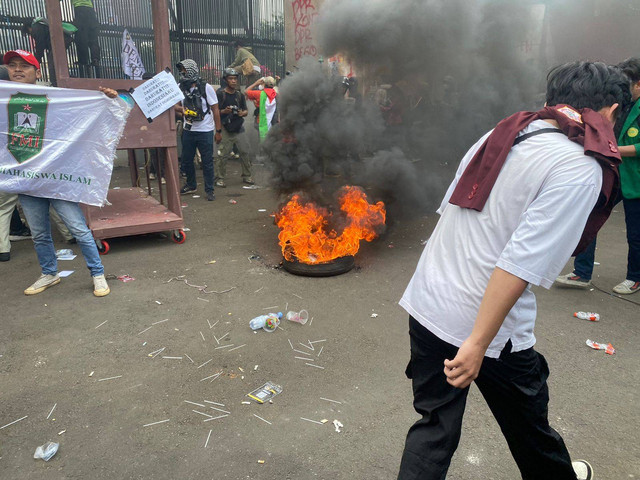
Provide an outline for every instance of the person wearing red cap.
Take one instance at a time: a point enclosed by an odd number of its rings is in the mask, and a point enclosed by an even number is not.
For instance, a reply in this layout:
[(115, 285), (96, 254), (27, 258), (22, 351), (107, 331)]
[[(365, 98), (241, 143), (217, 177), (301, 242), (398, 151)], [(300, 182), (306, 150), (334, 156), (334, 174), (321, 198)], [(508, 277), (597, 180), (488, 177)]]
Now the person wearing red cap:
[[(81, 248), (85, 261), (92, 275), (94, 288), (93, 294), (99, 297), (108, 295), (110, 291), (104, 275), (104, 269), (91, 231), (87, 226), (83, 213), (78, 203), (62, 200), (19, 194), (19, 200), (30, 227), (35, 248), (41, 269), (41, 277), (23, 292), (27, 295), (37, 294), (61, 282), (57, 272), (57, 263), (55, 250), (52, 238), (49, 211), (51, 207), (56, 211), (72, 234)], [(10, 80), (16, 82), (34, 84), (41, 78), (40, 64), (31, 52), (20, 50), (6, 52), (3, 59), (8, 69)], [(116, 90), (100, 87), (98, 89), (110, 98), (115, 98), (118, 94)]]

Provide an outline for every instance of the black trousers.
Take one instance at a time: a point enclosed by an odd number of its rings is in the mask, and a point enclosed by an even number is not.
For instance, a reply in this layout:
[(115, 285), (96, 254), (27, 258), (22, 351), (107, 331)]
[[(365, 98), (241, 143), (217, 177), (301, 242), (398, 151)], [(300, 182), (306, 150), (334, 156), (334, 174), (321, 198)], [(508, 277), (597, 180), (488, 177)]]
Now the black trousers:
[[(478, 378), (474, 381), (487, 402), (503, 433), (524, 480), (576, 480), (569, 454), (561, 437), (548, 423), (548, 393), (547, 380), (549, 372), (546, 360), (532, 348), (510, 354), (511, 346), (509, 341), (498, 359), (485, 357)], [(409, 324), (411, 344), (411, 358), (406, 374), (412, 380), (415, 410), (422, 416), (409, 430), (398, 476), (398, 480), (444, 480), (452, 457), (458, 445), (468, 389), (458, 389), (448, 384), (444, 372), (444, 359), (454, 359), (458, 348), (441, 340), (410, 317)]]
[(100, 61), (100, 48), (98, 42), (98, 29), (99, 25), (96, 14), (94, 9), (90, 7), (74, 7), (74, 24), (78, 29), (75, 35), (75, 40), (77, 48), (78, 60), (79, 64), (84, 65), (89, 65), (89, 51), (91, 58), (91, 64), (98, 65)]

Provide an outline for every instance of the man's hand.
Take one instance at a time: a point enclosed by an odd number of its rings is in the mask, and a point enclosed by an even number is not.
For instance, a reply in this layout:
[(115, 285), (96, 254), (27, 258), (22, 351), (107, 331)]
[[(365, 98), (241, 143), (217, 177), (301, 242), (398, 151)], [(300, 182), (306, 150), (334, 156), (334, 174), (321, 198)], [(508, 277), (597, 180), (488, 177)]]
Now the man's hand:
[(460, 347), (454, 359), (444, 361), (444, 372), (447, 378), (447, 382), (454, 387), (462, 389), (470, 385), (472, 381), (477, 378), (480, 370), (486, 349), (478, 345), (467, 339)]
[(114, 98), (118, 96), (118, 92), (116, 90), (109, 88), (101, 87), (100, 85), (99, 90), (100, 91), (110, 98)]
[(248, 114), (248, 110), (240, 110), (238, 113), (239, 116), (242, 117), (246, 117)]
[(214, 135), (215, 143), (217, 144), (221, 143), (222, 137), (221, 133), (217, 133), (217, 131)]
[(231, 107), (228, 106), (221, 110), (220, 111), (221, 114), (230, 114), (232, 111)]

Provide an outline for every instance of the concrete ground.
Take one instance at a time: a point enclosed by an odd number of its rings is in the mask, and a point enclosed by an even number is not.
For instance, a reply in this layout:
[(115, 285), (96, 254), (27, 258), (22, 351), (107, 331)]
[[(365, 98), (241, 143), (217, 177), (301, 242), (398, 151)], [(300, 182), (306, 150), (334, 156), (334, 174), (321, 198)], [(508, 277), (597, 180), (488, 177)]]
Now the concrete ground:
[[(277, 267), (281, 258), (271, 214), (278, 202), (271, 189), (242, 190), (238, 165), (231, 165), (227, 189), (218, 189), (216, 202), (184, 196), (186, 225), (191, 229), (183, 246), (159, 235), (111, 240), (111, 252), (103, 258), (107, 274), (135, 277), (130, 283), (110, 279), (111, 295), (95, 299), (81, 256), (59, 266), (75, 273), (44, 293), (28, 298), (21, 293), (40, 274), (31, 241), (14, 242), (11, 262), (1, 264), (0, 377), (0, 426), (25, 418), (0, 430), (0, 478), (7, 479), (342, 479), (392, 479), (396, 476), (406, 431), (418, 417), (412, 409), (411, 387), (403, 372), (409, 357), (407, 316), (397, 304), (436, 220), (435, 215), (394, 222), (383, 237), (362, 247), (355, 270), (334, 278), (296, 278)], [(591, 461), (599, 479), (640, 478), (640, 434), (638, 430), (639, 306), (596, 291), (538, 290), (537, 349), (547, 357), (551, 368), (550, 422), (563, 436), (573, 456)], [(460, 445), (447, 478), (512, 480), (520, 477), (503, 438), (477, 389), (472, 386)], [(627, 254), (621, 205), (601, 233), (595, 284), (607, 291), (624, 277)], [(283, 322), (283, 331), (253, 333), (248, 326), (249, 319), (269, 311), (283, 311), (306, 308), (314, 320), (305, 326)], [(247, 393), (268, 381), (279, 383), (285, 390), (268, 405), (244, 404)], [(61, 443), (59, 453), (47, 463), (32, 458), (36, 447), (50, 440)], [(612, 357), (586, 347), (586, 339), (613, 343), (618, 352)], [(575, 310), (596, 311), (603, 317), (597, 324), (571, 317)], [(127, 187), (128, 171), (121, 167), (114, 171), (114, 183)], [(194, 285), (225, 293), (204, 293), (172, 278), (182, 276)], [(267, 173), (257, 166), (257, 180), (264, 185)], [(345, 426), (340, 434), (333, 430), (334, 418)], [(313, 351), (300, 344), (315, 341)], [(148, 353), (165, 349), (153, 358)]]

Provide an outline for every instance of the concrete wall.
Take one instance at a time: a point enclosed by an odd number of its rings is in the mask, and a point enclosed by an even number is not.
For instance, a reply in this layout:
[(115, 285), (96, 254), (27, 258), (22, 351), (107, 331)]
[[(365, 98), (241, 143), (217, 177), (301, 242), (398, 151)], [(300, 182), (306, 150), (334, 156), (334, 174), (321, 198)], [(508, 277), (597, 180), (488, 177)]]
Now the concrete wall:
[(316, 25), (320, 10), (323, 0), (284, 0), (285, 32), (285, 48), (286, 68), (290, 71), (295, 71), (295, 66), (302, 57), (309, 56), (318, 59), (322, 54), (319, 49)]

